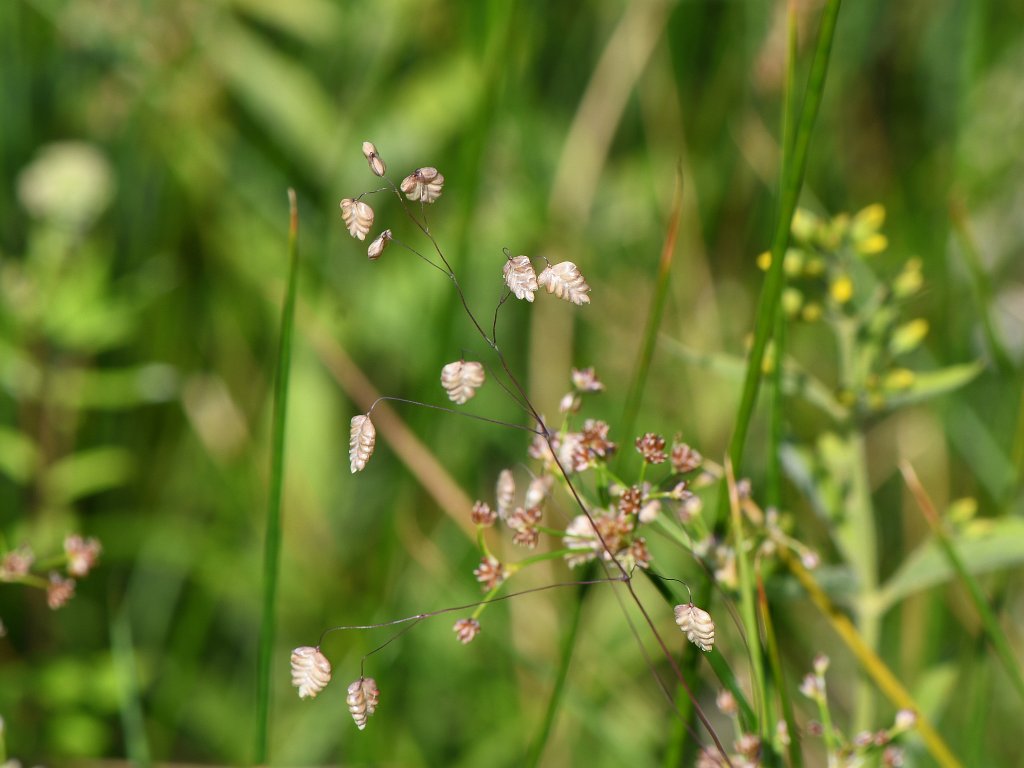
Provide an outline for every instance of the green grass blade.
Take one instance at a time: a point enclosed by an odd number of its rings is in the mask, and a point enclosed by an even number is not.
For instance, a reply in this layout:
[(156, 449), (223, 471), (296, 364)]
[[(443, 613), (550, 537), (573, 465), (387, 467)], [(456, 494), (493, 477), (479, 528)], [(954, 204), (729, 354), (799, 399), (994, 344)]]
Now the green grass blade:
[(633, 374), (624, 410), (622, 435), (633, 436), (636, 421), (643, 395), (663, 315), (682, 211), (683, 179), (681, 167), (677, 167), (676, 182), (673, 207), (667, 227), (659, 264), (658, 272), (650, 305), (643, 338)]
[(761, 293), (756, 317), (754, 342), (751, 350), (735, 429), (729, 447), (729, 455), (735, 467), (740, 467), (743, 452), (760, 384), (763, 359), (771, 333), (784, 282), (783, 257), (788, 246), (791, 221), (796, 208), (805, 173), (811, 137), (823, 94), (837, 18), (841, 2), (837, 0), (829, 0), (823, 13), (807, 87), (793, 144), (793, 151), (791, 157), (784, 153), (783, 158), (787, 163), (782, 169), (782, 194), (771, 247), (772, 260)]
[(761, 574), (757, 574), (758, 602), (764, 628), (767, 656), (782, 712), (790, 736), (788, 745), (789, 765), (793, 768), (803, 768), (803, 757), (800, 747), (800, 740), (792, 735), (798, 733), (792, 702), (782, 666), (782, 658), (775, 633), (768, 600)]
[(1021, 668), (1015, 657), (1009, 641), (978, 582), (965, 565), (944, 528), (938, 515), (911, 465), (904, 460), (900, 464), (900, 469), (906, 482), (951, 566), (955, 571), (966, 588), (987, 635), (1015, 690), (1024, 703), (1024, 678)]
[(953, 230), (960, 242), (963, 260), (971, 279), (972, 289), (977, 306), (977, 312), (985, 341), (992, 359), (1001, 372), (1011, 372), (1014, 367), (1011, 357), (993, 321), (993, 310), (992, 289), (975, 239), (968, 224), (966, 212), (960, 204), (955, 203), (950, 207)]
[(132, 765), (144, 767), (151, 765), (152, 761), (145, 726), (146, 719), (140, 696), (132, 629), (127, 609), (124, 605), (110, 621), (111, 652), (121, 685), (120, 711), (126, 754)]
[[(592, 585), (582, 583), (576, 591), (576, 598), (566, 635), (563, 638), (557, 675), (537, 737), (531, 747), (525, 765), (534, 766), (539, 765), (552, 730), (555, 718), (563, 700), (564, 687), (580, 627), (584, 603)], [(592, 579), (597, 571), (593, 563), (589, 563), (581, 578), (583, 582)]]
[(732, 523), (732, 533), (735, 539), (736, 562), (738, 571), (740, 599), (740, 613), (750, 654), (752, 697), (756, 701), (758, 712), (762, 715), (758, 719), (759, 735), (765, 744), (770, 743), (771, 733), (769, 728), (768, 707), (768, 697), (764, 668), (764, 653), (755, 604), (755, 589), (753, 573), (744, 537), (742, 516), (740, 510), (739, 497), (731, 463), (727, 459), (725, 469)]
[(276, 599), (281, 543), (281, 508), (283, 491), (286, 421), (292, 338), (294, 322), (298, 265), (298, 212), (295, 191), (289, 188), (289, 222), (288, 245), (289, 276), (282, 316), (274, 394), (269, 498), (264, 553), (262, 615), (258, 661), (257, 696), (256, 763), (262, 765), (267, 762), (272, 658), (275, 633)]
[[(783, 362), (785, 355), (785, 317), (779, 304), (775, 313), (775, 364), (772, 371), (771, 405), (769, 438), (770, 442), (767, 459), (765, 489), (767, 506), (780, 508), (782, 476), (780, 445), (783, 437)], [(782, 168), (788, 168), (791, 160), (794, 125), (795, 80), (797, 51), (797, 28), (795, 3), (790, 1), (787, 12), (787, 52), (782, 121)], [(783, 181), (780, 176), (780, 188)]]

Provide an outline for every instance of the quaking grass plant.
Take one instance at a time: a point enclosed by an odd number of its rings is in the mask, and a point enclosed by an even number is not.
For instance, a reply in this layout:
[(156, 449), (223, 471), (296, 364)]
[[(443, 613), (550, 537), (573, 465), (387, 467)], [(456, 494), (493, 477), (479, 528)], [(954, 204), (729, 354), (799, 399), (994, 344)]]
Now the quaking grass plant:
[[(373, 416), (377, 403), (390, 399), (528, 432), (527, 470), (503, 469), (496, 478), (494, 498), (474, 502), (471, 513), (480, 559), (472, 574), (485, 594), (480, 601), (419, 613), (378, 624), (327, 628), (315, 643), (292, 650), (292, 681), (301, 698), (314, 697), (332, 680), (333, 668), (323, 647), (331, 633), (396, 627), (396, 634), (362, 658), (357, 676), (347, 687), (346, 705), (357, 728), (362, 731), (381, 703), (381, 692), (367, 668), (372, 655), (431, 617), (458, 614), (453, 630), (459, 643), (468, 644), (484, 629), (486, 608), (494, 603), (545, 590), (603, 585), (624, 590), (639, 610), (704, 732), (690, 732), (699, 748), (698, 765), (779, 765), (786, 750), (793, 756), (793, 713), (782, 715), (755, 682), (753, 703), (716, 646), (716, 625), (707, 608), (696, 605), (689, 587), (683, 584), (684, 595), (673, 587), (675, 580), (657, 572), (647, 542), (651, 535), (670, 542), (709, 574), (716, 590), (731, 602), (755, 573), (758, 585), (791, 561), (808, 574), (821, 560), (810, 547), (793, 537), (783, 516), (754, 502), (750, 480), (735, 479), (729, 459), (720, 465), (704, 457), (677, 434), (671, 439), (650, 431), (630, 441), (641, 459), (637, 471), (628, 474), (613, 460), (620, 450), (606, 421), (586, 418), (586, 402), (606, 389), (593, 369), (572, 369), (571, 386), (560, 401), (558, 424), (542, 417), (512, 371), (497, 339), (501, 307), (513, 298), (531, 303), (547, 294), (582, 307), (590, 303), (590, 289), (577, 264), (549, 264), (538, 274), (531, 258), (504, 253), (504, 289), (487, 332), (465, 298), (456, 274), (429, 226), (426, 211), (442, 194), (444, 178), (435, 168), (419, 168), (396, 184), (387, 179), (385, 164), (371, 141), (361, 147), (372, 170), (387, 183), (375, 192), (396, 195), (404, 213), (431, 247), (426, 253), (386, 228), (368, 247), (368, 258), (377, 261), (388, 248), (401, 248), (444, 274), (452, 283), (470, 322), (497, 360), (497, 367), (461, 357), (442, 366), (439, 378), (442, 389), (453, 406), (464, 407), (489, 380), (495, 381), (528, 417), (525, 425), (500, 422), (439, 404), (385, 396), (351, 420), (349, 461), (352, 474), (371, 468), (377, 439)], [(841, 311), (854, 295), (844, 243), (849, 233), (856, 256), (882, 251), (881, 212), (872, 207), (855, 218), (850, 228), (842, 216), (836, 225), (821, 224), (810, 233), (803, 222), (786, 272), (795, 280), (807, 266), (805, 291), (797, 297), (793, 286), (783, 294), (786, 313), (818, 321), (823, 310), (814, 310), (814, 286), (824, 279), (825, 302)], [(919, 722), (912, 707), (901, 709), (894, 724), (847, 737), (831, 717), (824, 680), (827, 661), (822, 655), (800, 689), (819, 715), (796, 735), (821, 736), (831, 765), (845, 765), (876, 756), (885, 765), (900, 765), (903, 756), (895, 741)], [(730, 750), (700, 706), (689, 680), (658, 627), (657, 613), (669, 608), (648, 608), (639, 598), (633, 582), (642, 572), (672, 604), (676, 623), (694, 647), (706, 652), (721, 685), (716, 707), (734, 723), (735, 737)], [(571, 569), (583, 568), (584, 578), (511, 592), (516, 575), (527, 568), (561, 560)], [(352, 238), (367, 240), (376, 215), (363, 196), (341, 201), (342, 216)], [(922, 337), (897, 324), (898, 314), (891, 311), (870, 345), (901, 353)], [(543, 537), (550, 548), (514, 561), (497, 557), (491, 530), (504, 531), (518, 548), (535, 553)], [(708, 505), (724, 482), (730, 523), (723, 536)], [(897, 284), (896, 300), (920, 288), (920, 265), (911, 261)], [(868, 409), (870, 397), (850, 392), (841, 396), (852, 409), (860, 397)], [(770, 627), (768, 605), (763, 602), (753, 621)], [(544, 736), (528, 759), (536, 763), (543, 752)], [(672, 694), (651, 665), (651, 674), (672, 701)], [(864, 387), (878, 386), (879, 376), (863, 376)], [(773, 671), (779, 686), (785, 684), (777, 664)], [(824, 246), (810, 255), (825, 231)], [(877, 355), (880, 365), (889, 365), (889, 356)], [(603, 577), (593, 577), (594, 566), (603, 570)], [(901, 392), (910, 385), (902, 374)]]
[[(395, 195), (426, 248), (387, 228), (372, 241), (366, 255), (376, 261), (390, 248), (403, 248), (449, 279), (472, 327), (494, 355), (487, 363), (461, 356), (441, 366), (440, 382), (451, 404), (464, 407), (487, 381), (496, 382), (526, 414), (526, 424), (502, 424), (531, 434), (528, 470), (506, 469), (496, 477), (494, 498), (475, 501), (471, 513), (481, 560), (472, 573), (485, 593), (482, 600), (372, 625), (328, 627), (315, 644), (292, 651), (292, 680), (302, 698), (314, 698), (330, 681), (334, 671), (323, 646), (331, 633), (399, 626), (395, 635), (365, 657), (347, 690), (348, 709), (362, 731), (383, 700), (368, 666), (370, 656), (425, 620), (455, 613), (455, 639), (467, 645), (485, 628), (488, 605), (532, 592), (576, 586), (580, 599), (591, 588), (620, 590), (639, 611), (676, 681), (674, 694), (650, 667), (680, 723), (678, 733), (699, 746), (697, 765), (803, 765), (807, 737), (821, 737), (829, 765), (902, 764), (903, 756), (895, 741), (914, 728), (940, 765), (958, 765), (956, 758), (879, 656), (871, 584), (851, 623), (814, 575), (820, 556), (792, 535), (788, 516), (780, 513), (780, 474), (793, 468), (773, 458), (786, 455), (779, 436), (780, 398), (795, 394), (818, 402), (848, 439), (860, 439), (873, 413), (944, 392), (969, 379), (976, 367), (918, 375), (897, 360), (921, 341), (921, 322), (899, 320), (899, 301), (920, 286), (920, 264), (906, 264), (895, 293), (880, 293), (859, 259), (884, 249), (881, 209), (871, 206), (852, 219), (815, 220), (803, 212), (793, 219), (823, 85), (839, 2), (827, 3), (806, 94), (798, 116), (792, 105), (794, 48), (791, 44), (779, 219), (771, 250), (760, 262), (768, 271), (749, 359), (742, 401), (728, 458), (715, 464), (679, 438), (657, 434), (619, 435), (611, 424), (586, 417), (585, 403), (605, 388), (592, 369), (575, 369), (557, 421), (547, 421), (530, 400), (498, 343), (500, 310), (512, 298), (530, 303), (547, 293), (581, 307), (590, 303), (590, 289), (574, 263), (547, 264), (538, 274), (534, 259), (506, 251), (501, 265), (505, 289), (488, 323), (475, 313), (428, 222), (427, 210), (444, 191), (444, 177), (435, 167), (418, 168), (397, 184), (387, 179), (385, 163), (371, 142), (362, 147), (368, 164), (386, 186), (341, 202), (342, 215), (351, 236), (365, 241), (373, 230), (375, 213), (365, 198), (381, 192)], [(847, 737), (832, 712), (825, 683), (828, 660), (820, 655), (800, 689), (818, 717), (799, 725), (782, 666), (765, 583), (787, 570), (795, 576), (867, 672), (855, 736)], [(735, 726), (735, 738), (728, 749), (692, 690), (696, 653), (677, 661), (659, 630), (659, 610), (644, 605), (633, 586), (637, 577), (649, 578), (673, 609), (677, 623), (720, 681), (717, 707)], [(842, 386), (830, 393), (786, 362), (785, 319), (825, 320), (837, 333), (844, 362)], [(735, 477), (760, 384), (765, 375), (773, 380), (774, 425), (765, 507), (759, 506), (749, 482)], [(665, 539), (710, 576), (692, 592), (661, 573), (647, 545), (652, 534)], [(748, 653), (727, 661), (715, 644), (717, 629), (708, 609), (719, 596), (738, 620)], [(374, 405), (351, 421), (350, 466), (353, 473), (365, 470), (376, 446)], [(583, 570), (582, 578), (511, 592), (518, 573), (554, 559)], [(563, 647), (563, 659), (540, 734), (526, 758), (532, 764), (539, 762), (558, 703), (579, 614)], [(513, 560), (496, 557), (492, 529), (504, 530), (516, 546), (535, 551), (544, 540), (548, 550)], [(873, 684), (899, 708), (890, 725), (882, 727), (870, 702)], [(623, 452), (616, 440), (631, 442), (641, 457), (639, 469), (627, 472), (613, 457)], [(486, 421), (493, 420), (434, 403), (414, 403)], [(732, 666), (745, 664), (750, 676), (741, 684)], [(802, 278), (825, 279), (820, 287), (796, 285)], [(867, 493), (857, 514), (872, 514)], [(701, 732), (689, 727), (689, 711), (700, 721)], [(860, 572), (874, 571), (865, 551)], [(877, 545), (859, 520), (868, 548)], [(841, 539), (844, 521), (829, 520)], [(643, 384), (631, 386), (631, 404)], [(792, 223), (796, 249), (789, 257)]]
[[(470, 323), (495, 356), (496, 366), (460, 358), (442, 366), (440, 382), (451, 403), (464, 406), (491, 377), (528, 416), (529, 425), (503, 424), (532, 434), (528, 455), (536, 465), (518, 484), (512, 469), (503, 470), (496, 480), (494, 500), (477, 500), (471, 512), (481, 558), (473, 573), (486, 595), (475, 604), (403, 618), (386, 624), (417, 623), (438, 614), (467, 611), (452, 627), (459, 642), (470, 643), (482, 629), (481, 619), (488, 604), (523, 593), (506, 593), (511, 579), (525, 568), (560, 559), (573, 568), (598, 563), (605, 576), (549, 585), (543, 589), (604, 583), (620, 585), (638, 609), (681, 687), (688, 683), (654, 619), (633, 588), (634, 574), (652, 564), (645, 537), (647, 530), (665, 528), (687, 549), (712, 548), (707, 528), (697, 513), (702, 502), (694, 489), (710, 485), (718, 468), (704, 461), (698, 452), (677, 438), (670, 446), (662, 435), (650, 433), (637, 437), (634, 444), (642, 460), (637, 476), (621, 478), (609, 463), (618, 450), (605, 421), (578, 418), (585, 399), (605, 389), (593, 369), (573, 370), (571, 390), (561, 399), (561, 421), (555, 428), (537, 411), (503, 353), (498, 340), (500, 309), (511, 298), (532, 303), (543, 292), (581, 307), (590, 303), (590, 287), (574, 262), (549, 263), (538, 274), (530, 257), (505, 253), (502, 269), (505, 288), (492, 316), (489, 332), (471, 308), (456, 275), (429, 226), (426, 211), (441, 195), (445, 178), (433, 167), (418, 168), (397, 184), (387, 178), (385, 165), (372, 142), (363, 143), (363, 151), (372, 172), (388, 184), (375, 192), (391, 192), (401, 201), (405, 215), (430, 245), (426, 253), (386, 228), (368, 247), (368, 258), (376, 261), (388, 247), (401, 247), (450, 279)], [(331, 666), (320, 648), (326, 634), (354, 626), (327, 629), (316, 646), (297, 648), (292, 655), (293, 681), (302, 697), (315, 696), (330, 680)], [(676, 624), (698, 648), (712, 650), (716, 627), (709, 614), (688, 600), (675, 606)], [(376, 445), (373, 405), (367, 413), (354, 416), (351, 423), (350, 461), (353, 474), (366, 468)], [(512, 562), (501, 562), (488, 544), (485, 530), (494, 527), (505, 528), (517, 546), (534, 551), (543, 535), (557, 542), (556, 548)], [(363, 728), (379, 702), (376, 684), (361, 668), (359, 678), (348, 687), (348, 706), (358, 727)], [(341, 201), (342, 216), (351, 235), (362, 240), (370, 234), (375, 212), (361, 196)], [(691, 692), (691, 703), (713, 745), (710, 752), (729, 762), (728, 752)], [(457, 412), (449, 407), (416, 402), (423, 406)], [(487, 421), (495, 421), (471, 414), (459, 414)], [(517, 494), (517, 487), (526, 484), (525, 493)]]

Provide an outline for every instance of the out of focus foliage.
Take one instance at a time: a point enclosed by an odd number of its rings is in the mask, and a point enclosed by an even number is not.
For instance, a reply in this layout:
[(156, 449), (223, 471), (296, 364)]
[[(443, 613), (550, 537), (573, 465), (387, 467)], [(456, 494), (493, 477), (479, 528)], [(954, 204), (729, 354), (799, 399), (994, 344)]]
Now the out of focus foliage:
[[(375, 264), (345, 231), (337, 201), (375, 187), (359, 147), (372, 138), (398, 179), (417, 166), (437, 166), (447, 180), (430, 225), (483, 317), (499, 297), (503, 249), (579, 264), (592, 288), (590, 307), (507, 307), (499, 337), (542, 412), (555, 413), (571, 367), (595, 365), (609, 389), (598, 407), (620, 414), (654, 279), (677, 166), (685, 176), (683, 217), (666, 320), (637, 429), (680, 433), (710, 457), (725, 450), (739, 389), (734, 375), (671, 353), (672, 347), (742, 356), (762, 276), (755, 262), (770, 240), (778, 163), (786, 2), (595, 0), (589, 3), (287, 0), (4, 0), (0, 12), (0, 545), (54, 551), (72, 530), (102, 540), (102, 561), (65, 608), (49, 611), (42, 591), (0, 583), (0, 709), (8, 754), (27, 762), (108, 757), (236, 764), (251, 759), (270, 400), (286, 260), (287, 186), (299, 193), (302, 268), (291, 403), (272, 753), (279, 764), (514, 765), (541, 714), (556, 663), (563, 596), (524, 599), (490, 611), (482, 635), (466, 648), (453, 640), (449, 622), (426, 623), (374, 658), (382, 704), (362, 734), (347, 719), (342, 687), (309, 703), (287, 688), (289, 648), (312, 644), (326, 626), (380, 621), (477, 599), (473, 545), (386, 445), (358, 478), (348, 472), (348, 419), (359, 411), (353, 365), (383, 393), (440, 403), (439, 369), (466, 349), (483, 354), (444, 277), (394, 248)], [(988, 681), (998, 675), (938, 561), (917, 548), (927, 533), (893, 469), (897, 457), (911, 458), (939, 506), (971, 496), (982, 525), (1022, 516), (1021, 371), (1024, 333), (1024, 3), (871, 0), (845, 4), (801, 206), (821, 218), (883, 204), (888, 244), (878, 273), (894, 275), (913, 257), (924, 283), (906, 307), (930, 332), (905, 331), (902, 367), (926, 371), (979, 362), (971, 383), (927, 404), (864, 417), (870, 488), (879, 517), (881, 575), (900, 574), (882, 648), (969, 764), (1010, 764), (994, 737), (1019, 721), (1019, 702)], [(658, 765), (670, 715), (611, 596), (593, 604), (548, 756), (552, 764)], [(524, 455), (523, 435), (411, 408), (399, 413), (470, 497), (490, 495), (497, 470)], [(796, 670), (836, 639), (797, 600), (776, 629)], [(838, 352), (811, 324), (791, 335), (792, 355), (817, 376), (834, 370)], [(989, 586), (1020, 619), (1020, 552), (1008, 548)], [(332, 663), (358, 677), (359, 658), (387, 635), (332, 635)], [(795, 476), (788, 502), (809, 545), (828, 541)], [(796, 406), (790, 416), (793, 443), (813, 443), (832, 423), (818, 410)], [(497, 389), (483, 389), (473, 401), (474, 412), (516, 421), (519, 413)], [(747, 472), (756, 490), (764, 464), (755, 429)], [(800, 2), (801, 40), (811, 37), (819, 4)], [(375, 201), (378, 226), (401, 225), (399, 206)], [(912, 551), (928, 580), (900, 569)], [(855, 675), (853, 668), (834, 653), (833, 674)]]

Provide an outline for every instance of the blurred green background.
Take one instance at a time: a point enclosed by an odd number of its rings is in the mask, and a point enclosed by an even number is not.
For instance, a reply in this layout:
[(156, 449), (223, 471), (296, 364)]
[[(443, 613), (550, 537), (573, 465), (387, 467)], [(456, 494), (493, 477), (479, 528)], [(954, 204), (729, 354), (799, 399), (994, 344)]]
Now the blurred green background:
[[(595, 365), (609, 388), (594, 413), (614, 420), (621, 413), (661, 249), (677, 166), (684, 176), (683, 217), (663, 333), (695, 350), (743, 354), (762, 277), (754, 258), (768, 246), (775, 207), (786, 2), (602, 0), (581, 3), (287, 0), (4, 0), (0, 13), (0, 521), (7, 544), (54, 552), (70, 530), (101, 538), (102, 562), (66, 608), (51, 613), (40, 591), (0, 584), (0, 706), (9, 754), (28, 763), (109, 758), (231, 764), (251, 760), (271, 395), (286, 264), (287, 187), (298, 191), (302, 272), (290, 409), (272, 754), (277, 764), (516, 765), (533, 735), (549, 693), (568, 593), (533, 596), (488, 610), (483, 635), (465, 649), (453, 641), (447, 617), (421, 625), (368, 662), (383, 702), (365, 732), (355, 731), (344, 705), (344, 685), (359, 675), (359, 658), (387, 633), (333, 634), (325, 645), (337, 682), (314, 701), (300, 701), (288, 684), (288, 650), (315, 643), (323, 627), (380, 621), (477, 599), (475, 546), (452, 517), (460, 497), (428, 492), (421, 477), (439, 477), (421, 458), (432, 455), (468, 497), (490, 498), (498, 469), (526, 461), (524, 435), (411, 407), (397, 410), (424, 450), (408, 459), (382, 438), (372, 463), (357, 477), (348, 473), (348, 423), (370, 391), (440, 403), (439, 368), (454, 358), (485, 353), (443, 276), (396, 248), (372, 265), (341, 224), (337, 200), (375, 187), (359, 145), (373, 139), (396, 179), (418, 166), (436, 165), (447, 181), (430, 223), (480, 315), (488, 318), (499, 295), (503, 250), (577, 262), (593, 288), (593, 304), (580, 310), (547, 302), (503, 308), (498, 336), (542, 412), (555, 413), (571, 366)], [(983, 359), (987, 372), (953, 396), (879, 420), (869, 435), (872, 483), (885, 516), (882, 569), (893, 572), (925, 530), (892, 469), (898, 456), (911, 458), (937, 504), (973, 495), (983, 516), (1021, 515), (1019, 422), (1024, 312), (1024, 2), (869, 0), (843, 6), (802, 205), (829, 214), (883, 203), (892, 263), (920, 256), (927, 288), (913, 307), (932, 329), (914, 364), (924, 369)], [(591, 604), (547, 761), (551, 765), (657, 765), (671, 718), (611, 595)], [(890, 622), (888, 660), (911, 684), (941, 667), (943, 697), (991, 672), (979, 655), (975, 621), (941, 585)], [(680, 433), (708, 456), (721, 456), (731, 431), (739, 382), (686, 364), (663, 346), (657, 353), (637, 429)], [(796, 679), (834, 639), (821, 621), (800, 612), (779, 630)], [(807, 368), (828, 372), (834, 352), (812, 334), (793, 341)], [(979, 732), (990, 736), (1019, 722), (1019, 705), (995, 698)], [(517, 409), (494, 387), (474, 400), (473, 412), (519, 421)], [(376, 196), (377, 226), (413, 233), (393, 199)], [(1000, 575), (1010, 614), (1021, 620), (1020, 568)], [(796, 494), (792, 499), (805, 541), (819, 547), (825, 539)], [(949, 731), (983, 716), (971, 705), (940, 710)], [(990, 315), (1007, 357), (992, 361), (980, 318)], [(800, 2), (801, 41), (812, 38), (820, 5)], [(755, 429), (747, 472), (757, 484), (762, 463)], [(973, 272), (955, 221), (968, 231), (980, 263)], [(810, 416), (791, 427), (804, 438), (817, 430)], [(521, 586), (563, 577), (555, 568)]]

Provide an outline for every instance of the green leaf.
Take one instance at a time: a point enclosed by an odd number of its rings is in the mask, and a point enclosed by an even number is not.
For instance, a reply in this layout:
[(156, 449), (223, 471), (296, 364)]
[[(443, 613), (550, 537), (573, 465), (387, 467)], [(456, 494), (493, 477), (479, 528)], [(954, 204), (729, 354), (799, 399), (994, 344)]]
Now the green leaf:
[(983, 364), (979, 362), (956, 365), (928, 372), (915, 372), (913, 383), (907, 388), (897, 393), (887, 394), (885, 408), (892, 409), (934, 398), (960, 388), (975, 378), (983, 369)]
[[(1002, 518), (985, 525), (982, 531), (973, 535), (961, 534), (954, 538), (953, 543), (968, 571), (973, 574), (986, 573), (1024, 564), (1024, 520), (1017, 518)], [(879, 601), (883, 612), (913, 593), (947, 582), (952, 578), (953, 572), (948, 560), (934, 540), (930, 540), (916, 549), (890, 578), (879, 593)]]
[(114, 488), (124, 484), (133, 475), (135, 463), (133, 454), (122, 448), (108, 446), (78, 452), (62, 459), (49, 468), (45, 482), (50, 502), (58, 504), (69, 504), (82, 497)]
[(160, 364), (149, 364), (130, 368), (97, 370), (87, 369), (73, 369), (56, 372), (54, 380), (55, 399), (70, 409), (92, 409), (115, 410), (132, 408), (144, 404), (167, 401), (176, 397), (178, 390), (178, 374), (171, 366)]
[(0, 471), (16, 482), (23, 484), (27, 482), (31, 477), (38, 461), (38, 449), (34, 442), (19, 431), (0, 425)]
[(330, 164), (324, 160), (336, 146), (336, 132), (342, 117), (329, 95), (301, 61), (284, 55), (260, 36), (251, 32), (243, 25), (223, 18), (208, 43), (216, 53), (209, 59), (220, 71), (229, 89), (294, 160), (315, 176), (322, 176)]
[[(836, 421), (844, 421), (849, 413), (833, 396), (832, 392), (826, 385), (788, 359), (784, 364), (782, 374), (783, 392), (788, 396), (799, 397), (829, 415)], [(672, 338), (662, 335), (660, 340), (670, 353), (695, 367), (713, 372), (731, 381), (740, 382), (744, 379), (747, 364), (744, 359), (735, 355), (715, 352), (707, 353), (692, 349)]]

